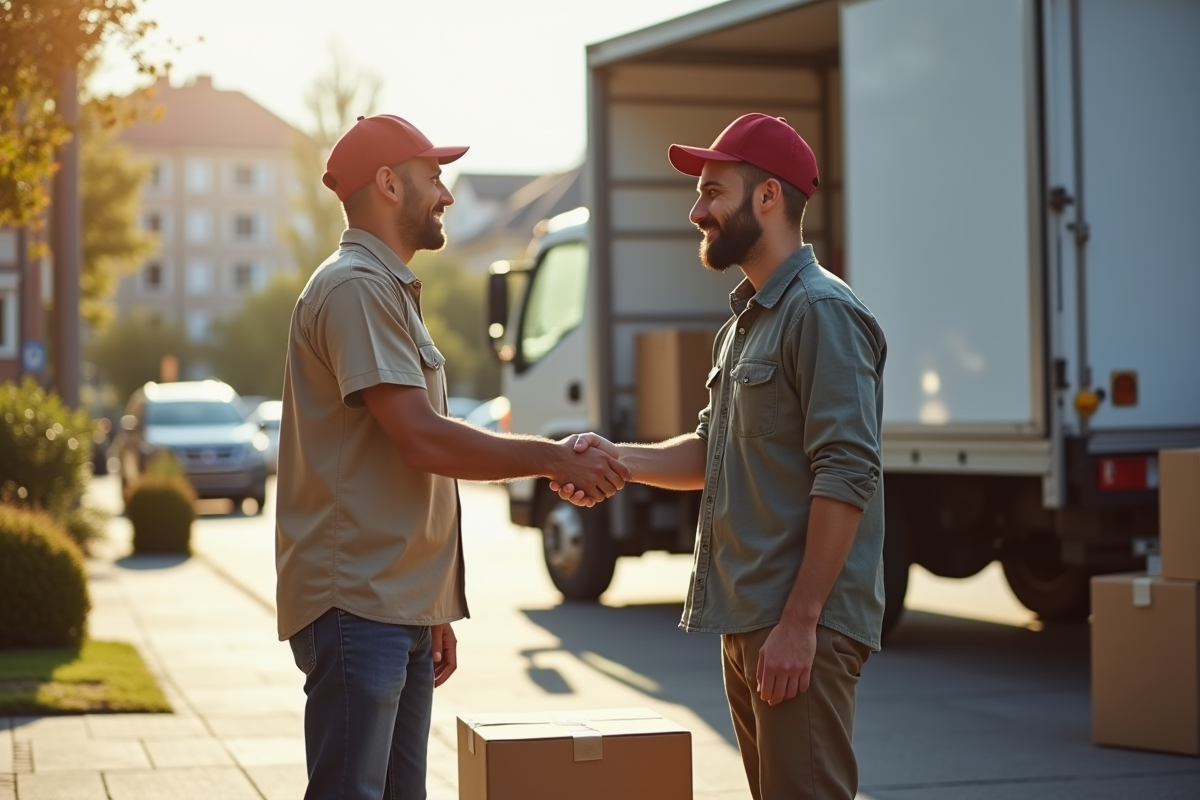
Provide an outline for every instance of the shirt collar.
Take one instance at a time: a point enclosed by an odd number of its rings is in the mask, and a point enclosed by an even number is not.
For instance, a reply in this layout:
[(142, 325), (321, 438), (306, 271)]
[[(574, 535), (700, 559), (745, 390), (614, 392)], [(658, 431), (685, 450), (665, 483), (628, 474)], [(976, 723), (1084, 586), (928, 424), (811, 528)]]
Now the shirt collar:
[(785, 260), (771, 275), (761, 288), (755, 293), (753, 285), (746, 277), (730, 295), (730, 304), (735, 314), (740, 313), (752, 299), (762, 307), (773, 308), (799, 273), (816, 261), (811, 244), (805, 244)]
[(373, 235), (361, 229), (349, 228), (343, 232), (340, 240), (342, 245), (351, 244), (357, 245), (365, 249), (398, 278), (402, 282), (406, 284), (419, 283), (417, 277), (397, 255), (383, 242)]

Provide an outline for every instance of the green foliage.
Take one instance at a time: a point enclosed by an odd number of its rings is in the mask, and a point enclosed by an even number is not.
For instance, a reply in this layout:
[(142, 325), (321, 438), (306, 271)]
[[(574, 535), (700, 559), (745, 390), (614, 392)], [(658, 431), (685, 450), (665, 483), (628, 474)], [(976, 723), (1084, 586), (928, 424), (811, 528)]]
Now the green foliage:
[(154, 453), (149, 459), (142, 473), (147, 476), (168, 479), (173, 478), (186, 479), (186, 471), (172, 452), (161, 450)]
[(139, 480), (132, 490), (126, 503), (125, 512), (134, 529), (133, 546), (135, 554), (156, 553), (175, 553), (186, 554), (190, 552), (190, 535), (191, 525), (195, 518), (195, 493), (185, 479), (177, 477), (148, 476)]
[(0, 385), (0, 502), (40, 509), (61, 516), (75, 506), (82, 494), (90, 472), (93, 425), (85, 410), (70, 411), (56, 394), (47, 392), (27, 377), (22, 384), (8, 383)]
[(119, 278), (135, 269), (156, 245), (156, 237), (142, 232), (138, 217), (141, 187), (148, 171), (148, 165), (136, 162), (130, 156), (128, 149), (117, 141), (118, 124), (105, 125), (100, 118), (104, 111), (96, 101), (84, 106), (81, 130), (80, 177), (82, 229), (81, 298), (81, 317), (94, 330), (101, 330), (109, 324), (115, 312), (111, 302)]
[(90, 606), (86, 576), (80, 552), (59, 525), (47, 514), (0, 504), (0, 648), (25, 647), (58, 647), (78, 645), (85, 637), (87, 616)]
[(206, 361), (211, 365), (213, 373), (232, 386), (242, 395), (260, 395), (277, 398), (282, 396), (283, 379), (292, 311), (303, 286), (296, 277), (281, 276), (273, 280), (262, 290), (248, 296), (236, 313), (213, 323), (213, 344), (206, 350)]
[(171, 708), (158, 685), (135, 648), (125, 643), (88, 640), (81, 647), (7, 650), (0, 651), (0, 715), (39, 715), (65, 713), (109, 712), (170, 712)]
[(178, 359), (181, 374), (194, 353), (180, 325), (159, 320), (142, 311), (135, 311), (130, 315), (120, 318), (90, 342), (87, 348), (87, 359), (97, 367), (102, 381), (112, 385), (122, 403), (138, 388), (149, 381), (159, 380), (162, 357), (166, 355), (175, 355)]
[(430, 334), (447, 360), (447, 374), (451, 394), (484, 398), (492, 397), (500, 391), (500, 365), (491, 357), (486, 332), (486, 302), (487, 280), (485, 276), (470, 273), (461, 263), (443, 253), (419, 251), (410, 264), (422, 281), (422, 309)]
[(131, 0), (0, 0), (0, 117), (0, 225), (22, 225), (36, 223), (49, 202), (49, 180), (55, 169), (55, 150), (73, 135), (56, 107), (61, 76), (70, 69), (86, 69), (95, 60), (102, 40), (117, 40), (142, 73), (155, 74), (160, 68), (146, 59), (139, 45), (154, 23), (135, 19), (138, 4)]
[(88, 552), (92, 544), (101, 541), (104, 537), (109, 515), (102, 510), (84, 506), (80, 506), (61, 515), (59, 519), (61, 526), (68, 535), (84, 553)]

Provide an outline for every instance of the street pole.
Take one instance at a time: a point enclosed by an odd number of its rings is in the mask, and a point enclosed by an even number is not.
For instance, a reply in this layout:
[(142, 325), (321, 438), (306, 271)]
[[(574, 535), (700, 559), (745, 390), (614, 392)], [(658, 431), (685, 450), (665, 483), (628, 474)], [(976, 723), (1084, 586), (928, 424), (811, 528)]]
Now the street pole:
[(59, 150), (58, 169), (54, 177), (52, 214), (53, 292), (53, 342), (52, 346), (55, 388), (69, 408), (78, 407), (81, 369), (80, 342), (81, 205), (79, 181), (79, 112), (77, 70), (66, 71), (61, 80), (57, 109), (63, 120), (73, 131), (72, 139)]

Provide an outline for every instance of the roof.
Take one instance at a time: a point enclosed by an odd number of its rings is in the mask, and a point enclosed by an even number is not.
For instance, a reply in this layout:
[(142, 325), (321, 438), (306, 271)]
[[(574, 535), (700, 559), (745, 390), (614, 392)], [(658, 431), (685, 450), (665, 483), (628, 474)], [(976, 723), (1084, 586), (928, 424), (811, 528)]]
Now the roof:
[(534, 179), (511, 195), (495, 219), (486, 229), (467, 240), (464, 244), (498, 234), (513, 233), (523, 237), (531, 236), (535, 225), (541, 221), (583, 205), (583, 196), (581, 170), (577, 168), (568, 172), (542, 176)]
[(454, 192), (460, 191), (459, 186), (465, 183), (469, 184), (474, 195), (481, 200), (493, 200), (504, 201), (520, 189), (536, 179), (537, 175), (523, 175), (460, 173), (455, 181)]
[(166, 78), (160, 78), (153, 90), (152, 102), (163, 109), (162, 120), (141, 120), (122, 132), (121, 139), (128, 144), (168, 146), (187, 145), (217, 147), (286, 148), (300, 132), (282, 119), (239, 91), (215, 89), (209, 76), (201, 76), (185, 86), (172, 86)]

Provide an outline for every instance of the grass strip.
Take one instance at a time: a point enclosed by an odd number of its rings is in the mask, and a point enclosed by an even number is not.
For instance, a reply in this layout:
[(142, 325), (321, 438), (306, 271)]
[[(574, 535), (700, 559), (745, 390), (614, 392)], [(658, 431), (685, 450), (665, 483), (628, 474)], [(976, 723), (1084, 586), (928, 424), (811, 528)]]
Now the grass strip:
[(33, 649), (0, 649), (0, 715), (72, 714), (106, 712), (171, 712), (169, 704), (135, 648), (125, 642), (87, 641), (79, 648)]

